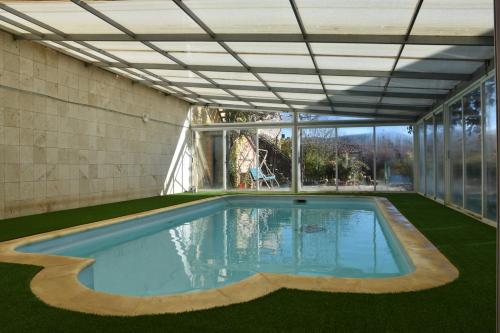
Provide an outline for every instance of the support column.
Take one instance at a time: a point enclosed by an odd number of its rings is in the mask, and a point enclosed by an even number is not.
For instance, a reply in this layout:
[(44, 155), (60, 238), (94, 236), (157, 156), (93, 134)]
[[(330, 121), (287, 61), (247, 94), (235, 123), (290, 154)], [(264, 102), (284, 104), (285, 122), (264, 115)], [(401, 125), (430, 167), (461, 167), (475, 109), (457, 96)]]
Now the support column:
[[(500, 76), (500, 59), (499, 55), (500, 49), (500, 0), (494, 0), (494, 18), (495, 26), (494, 30), (495, 40), (495, 61), (496, 83), (497, 124), (497, 147), (500, 147), (500, 138), (498, 130), (500, 127), (500, 104), (499, 100), (500, 92), (500, 86), (498, 83)], [(496, 332), (500, 332), (500, 323), (499, 319), (500, 307), (499, 297), (500, 295), (500, 276), (499, 272), (500, 266), (499, 245), (500, 237), (500, 228), (498, 228), (498, 222), (500, 215), (500, 206), (497, 201), (497, 249), (496, 247), (497, 257), (496, 273), (497, 278), (496, 317)], [(500, 187), (500, 177), (498, 177), (498, 166), (500, 166), (500, 154), (497, 154), (497, 194)]]
[(223, 190), (226, 191), (227, 189), (227, 180), (228, 176), (227, 171), (227, 165), (228, 161), (227, 156), (227, 130), (223, 130), (222, 137), (222, 142), (223, 148), (222, 146), (223, 160)]
[(293, 116), (292, 142), (292, 192), (296, 194), (299, 190), (299, 175), (300, 177), (299, 168), (299, 140), (298, 117), (298, 113), (294, 111)]

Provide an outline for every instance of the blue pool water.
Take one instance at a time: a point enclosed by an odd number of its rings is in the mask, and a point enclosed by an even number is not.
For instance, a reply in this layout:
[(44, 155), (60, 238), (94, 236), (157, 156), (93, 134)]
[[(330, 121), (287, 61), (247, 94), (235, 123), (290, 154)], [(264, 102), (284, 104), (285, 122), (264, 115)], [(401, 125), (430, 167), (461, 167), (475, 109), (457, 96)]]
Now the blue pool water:
[(407, 274), (415, 269), (372, 199), (367, 198), (315, 197), (303, 197), (307, 202), (296, 201), (298, 197), (282, 196), (272, 198), (252, 196), (239, 197), (235, 196), (199, 204), (70, 235), (26, 245), (16, 250), (20, 251), (92, 258), (96, 261), (79, 274), (80, 281), (90, 288), (108, 293), (139, 296), (173, 294), (215, 288), (239, 281), (259, 272), (269, 272), (317, 276), (358, 277), (380, 278)]

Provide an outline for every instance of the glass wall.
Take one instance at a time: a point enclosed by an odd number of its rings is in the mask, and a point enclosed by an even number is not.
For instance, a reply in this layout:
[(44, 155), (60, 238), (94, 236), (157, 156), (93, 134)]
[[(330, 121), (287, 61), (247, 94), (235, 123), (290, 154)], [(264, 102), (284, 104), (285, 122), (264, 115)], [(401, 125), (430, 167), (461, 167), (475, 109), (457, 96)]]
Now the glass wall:
[(434, 126), (435, 140), (435, 170), (436, 188), (436, 192), (435, 196), (439, 199), (444, 200), (445, 192), (445, 171), (444, 167), (445, 165), (444, 136), (443, 112), (439, 112), (434, 116), (435, 128)]
[(194, 164), (195, 176), (194, 183), (197, 188), (206, 189), (223, 189), (224, 183), (224, 169), (223, 146), (223, 131), (208, 131), (206, 132), (195, 132), (195, 155)]
[(426, 180), (425, 175), (425, 132), (423, 124), (421, 124), (417, 126), (418, 149), (418, 153), (419, 157), (418, 162), (418, 168), (419, 172), (418, 176), (418, 182), (419, 192), (424, 193), (425, 193), (425, 184)]
[(433, 119), (432, 117), (424, 121), (425, 139), (425, 173), (426, 191), (426, 195), (430, 196), (434, 196), (434, 138), (434, 126)]
[(454, 205), (463, 206), (463, 132), (462, 109), (462, 101), (458, 100), (449, 106), (449, 142), (453, 144), (449, 144), (450, 182), (450, 200)]
[(376, 182), (378, 191), (413, 191), (413, 138), (412, 127), (408, 126), (381, 126), (376, 128), (376, 174), (377, 172)]
[[(497, 189), (496, 161), (497, 157), (496, 125), (496, 100), (495, 79), (492, 75), (479, 80), (468, 89), (458, 95), (441, 109), (435, 110), (433, 115), (418, 123), (416, 145), (419, 149), (419, 160), (416, 166), (420, 175), (426, 175), (419, 180), (419, 191), (433, 197), (433, 189), (435, 189), (435, 198), (439, 199), (489, 220), (496, 221)], [(422, 178), (425, 178), (425, 184), (422, 184)]]
[(484, 178), (483, 182), (484, 186), (484, 215), (491, 220), (496, 220), (497, 189), (496, 186), (497, 182), (496, 173), (497, 150), (496, 139), (496, 129), (497, 125), (496, 110), (496, 91), (495, 80), (494, 78), (490, 78), (483, 83), (483, 104), (484, 108), (483, 119), (483, 125), (484, 133), (483, 137), (484, 163)]
[[(266, 129), (259, 129), (258, 133), (259, 141), (258, 151), (259, 151), (258, 179), (254, 178), (257, 181), (259, 190), (290, 190), (291, 186), (292, 146), (292, 130), (289, 128), (268, 128)], [(256, 174), (252, 173), (253, 177)]]
[(463, 97), (464, 142), (465, 174), (465, 208), (476, 213), (481, 214), (482, 186), (481, 167), (482, 169), (481, 138), (481, 100), (480, 87), (477, 87)]
[(353, 127), (349, 128), (338, 128), (337, 132), (338, 148), (338, 189), (342, 191), (370, 191), (374, 190), (375, 179), (374, 176), (374, 150), (373, 127)]
[(307, 190), (336, 190), (336, 158), (337, 154), (336, 150), (337, 146), (336, 141), (336, 128), (305, 128), (301, 130), (301, 171), (302, 189)]
[(239, 130), (230, 130), (226, 131), (226, 141), (227, 147), (226, 151), (227, 189), (249, 190), (256, 189), (256, 185), (252, 178), (251, 171), (257, 167), (256, 140), (257, 131), (254, 129), (243, 129)]

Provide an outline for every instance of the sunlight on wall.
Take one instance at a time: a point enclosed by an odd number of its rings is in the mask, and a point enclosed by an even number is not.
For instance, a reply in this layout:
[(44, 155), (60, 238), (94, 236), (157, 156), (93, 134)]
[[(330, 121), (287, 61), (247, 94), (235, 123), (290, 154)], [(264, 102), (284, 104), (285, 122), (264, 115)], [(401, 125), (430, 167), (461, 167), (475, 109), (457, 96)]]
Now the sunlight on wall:
[(163, 188), (160, 193), (160, 195), (164, 195), (184, 192), (189, 190), (191, 181), (191, 168), (192, 158), (191, 145), (190, 143), (191, 139), (189, 127), (189, 116), (187, 116), (184, 122), (183, 127), (181, 132), (167, 173), (164, 181)]

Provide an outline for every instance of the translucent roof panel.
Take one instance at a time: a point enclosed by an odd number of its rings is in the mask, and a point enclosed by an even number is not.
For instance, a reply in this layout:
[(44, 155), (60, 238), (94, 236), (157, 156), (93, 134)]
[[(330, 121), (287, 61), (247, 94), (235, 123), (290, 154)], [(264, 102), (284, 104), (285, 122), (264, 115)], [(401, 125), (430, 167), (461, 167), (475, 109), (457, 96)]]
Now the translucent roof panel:
[(424, 58), (466, 60), (487, 60), (493, 58), (494, 54), (494, 48), (489, 46), (461, 46), (439, 45), (405, 45), (402, 55), (402, 58)]
[(491, 35), (494, 26), (493, 17), (493, 1), (489, 0), (425, 0), (421, 8), (412, 30), (413, 35), (472, 36), (475, 36), (487, 34)]
[(18, 27), (3, 21), (0, 21), (0, 29), (4, 29), (9, 32), (18, 33), (29, 33), (29, 32), (23, 29), (19, 28)]
[(400, 48), (400, 44), (367, 44), (345, 43), (311, 43), (312, 50), (315, 55), (325, 55), (348, 56), (358, 56), (381, 57), (396, 57)]
[(54, 42), (46, 41), (42, 43), (51, 48), (53, 48), (62, 51), (72, 56), (76, 56), (78, 58), (87, 62), (94, 62), (98, 61), (95, 58), (87, 56), (79, 52), (73, 50), (62, 45), (56, 43)]
[(358, 0), (354, 1), (350, 0), (295, 0), (299, 10), (307, 32), (311, 34), (323, 34), (321, 33), (336, 34), (404, 34), (410, 22), (414, 10), (416, 6), (417, 0)]
[(363, 85), (364, 86), (369, 86), (382, 87), (387, 83), (387, 78), (383, 77), (368, 77), (346, 76), (328, 76), (322, 75), (323, 82), (326, 84), (341, 85), (345, 85), (350, 87), (355, 86)]
[(216, 42), (193, 42), (178, 41), (174, 42), (154, 42), (153, 44), (157, 46), (163, 50), (170, 52), (178, 52), (199, 53), (197, 52), (204, 53), (226, 53), (223, 47)]
[(283, 82), (306, 83), (315, 83), (320, 84), (319, 76), (315, 75), (308, 75), (286, 74), (279, 74), (265, 73), (261, 73), (263, 74), (259, 74), (265, 81), (269, 83), (274, 82)]
[(251, 97), (262, 98), (277, 99), (276, 95), (269, 91), (263, 91), (243, 90), (231, 90), (231, 92), (241, 97)]
[(223, 90), (222, 89), (212, 88), (191, 87), (190, 87), (189, 90), (190, 90), (197, 94), (202, 95), (222, 96), (226, 96), (230, 97), (231, 95)]
[(315, 101), (321, 102), (319, 101), (324, 101), (328, 104), (328, 100), (327, 97), (323, 94), (317, 94), (297, 93), (290, 93), (280, 92), (279, 95), (283, 98), (287, 100), (294, 100), (313, 101), (317, 102)]
[(223, 100), (213, 99), (213, 103), (214, 102), (218, 104), (224, 105), (234, 105), (249, 106), (249, 104), (245, 102), (241, 101), (235, 101)]
[(109, 57), (105, 55), (101, 52), (98, 52), (91, 49), (76, 42), (68, 41), (70, 42), (64, 42), (67, 44), (91, 54), (101, 59), (102, 60), (110, 62), (116, 62), (117, 60), (111, 57)]
[(215, 33), (300, 33), (295, 16), (288, 0), (254, 0), (250, 1), (244, 0), (186, 0), (182, 1)]
[(215, 82), (222, 85), (234, 85), (251, 86), (264, 87), (263, 83), (257, 80), (257, 79), (254, 81), (232, 80), (214, 79)]
[(102, 42), (98, 41), (96, 42), (86, 42), (95, 47), (105, 51), (122, 59), (128, 62), (135, 63), (168, 63), (170, 64), (175, 63), (163, 55), (153, 50), (147, 46), (140, 42), (108, 42), (110, 41)]
[(229, 54), (225, 53), (202, 53), (180, 52), (169, 52), (172, 56), (188, 65), (205, 65), (228, 66), (241, 66), (239, 62), (235, 58)]
[(291, 105), (294, 109), (306, 111), (310, 112), (319, 111), (326, 111), (331, 112), (331, 108), (329, 106), (317, 105), (298, 105), (295, 104)]
[(251, 81), (256, 80), (255, 76), (253, 74), (246, 72), (226, 72), (206, 71), (202, 71), (201, 73), (212, 79), (219, 79), (236, 80), (240, 80), (244, 81), (247, 80)]
[[(38, 32), (45, 34), (47, 33), (51, 33), (51, 32), (37, 25), (18, 17), (18, 16), (12, 14), (1, 9), (0, 10), (0, 15), (15, 22), (19, 23)], [(8, 27), (14, 30), (20, 32), (25, 33), (28, 32), (15, 26), (10, 24), (3, 21), (0, 21), (0, 25), (3, 25)]]
[(124, 70), (119, 68), (109, 67), (108, 69), (118, 74), (120, 74), (126, 77), (131, 78), (135, 80), (141, 80), (143, 79), (139, 76), (129, 73), (128, 72)]
[(172, 1), (144, 0), (129, 0), (127, 1), (102, 1), (90, 2), (90, 5), (126, 28), (137, 34), (157, 33), (163, 31), (171, 33), (203, 33), (203, 30)]
[(429, 106), (433, 104), (434, 100), (430, 99), (405, 98), (389, 97), (384, 97), (381, 103), (388, 104), (411, 105), (420, 106)]
[(483, 64), (482, 62), (464, 61), (456, 61), (444, 60), (410, 59), (400, 59), (397, 65), (396, 70), (405, 71), (420, 72), (443, 73), (473, 73), (477, 69)]
[(383, 91), (383, 87), (366, 86), (346, 85), (325, 85), (326, 89), (329, 90), (334, 90), (347, 91), (351, 90), (356, 91), (362, 91), (379, 92)]
[(444, 95), (448, 93), (448, 90), (444, 89), (435, 89), (415, 88), (403, 88), (393, 87), (389, 86), (386, 90), (388, 92), (407, 93), (426, 94), (440, 94)]
[(257, 102), (253, 102), (254, 105), (260, 107), (270, 107), (287, 108), (287, 109), (289, 108), (286, 104), (278, 103), (269, 103)]
[(8, 1), (4, 3), (13, 8), (67, 34), (89, 33), (114, 34), (121, 34), (122, 32), (73, 3), (68, 1)]
[(209, 84), (209, 82), (201, 78), (194, 73), (188, 70), (172, 70), (152, 69), (147, 70), (153, 73), (166, 79), (173, 82), (177, 82), (198, 83), (204, 83)]
[(310, 89), (322, 89), (322, 85), (320, 83), (316, 84), (304, 83), (282, 82), (266, 81), (266, 82), (270, 87), (283, 88), (289, 88)]
[(310, 56), (296, 55), (276, 55), (254, 54), (244, 54), (239, 56), (250, 66), (253, 67), (273, 67), (296, 68), (308, 68), (313, 69), (314, 65), (312, 61)]
[(345, 112), (350, 113), (348, 112), (355, 113), (362, 113), (371, 114), (375, 112), (377, 110), (374, 108), (360, 108), (342, 107), (335, 107), (335, 111), (340, 112)]
[(378, 102), (380, 97), (378, 96), (360, 96), (340, 95), (330, 95), (331, 99), (336, 102), (343, 102), (364, 103), (369, 103), (374, 105)]
[(319, 69), (335, 69), (350, 70), (348, 69), (357, 70), (374, 70), (387, 71), (391, 69), (395, 61), (395, 58), (364, 58), (358, 57), (324, 56), (315, 56)]
[(392, 78), (389, 83), (389, 87), (399, 87), (414, 88), (437, 89), (451, 89), (455, 87), (460, 81), (444, 80), (438, 80), (416, 79)]
[(291, 55), (309, 55), (309, 53), (306, 44), (302, 42), (293, 43), (281, 42), (228, 42), (227, 44), (232, 50), (241, 55), (246, 54), (268, 54)]

